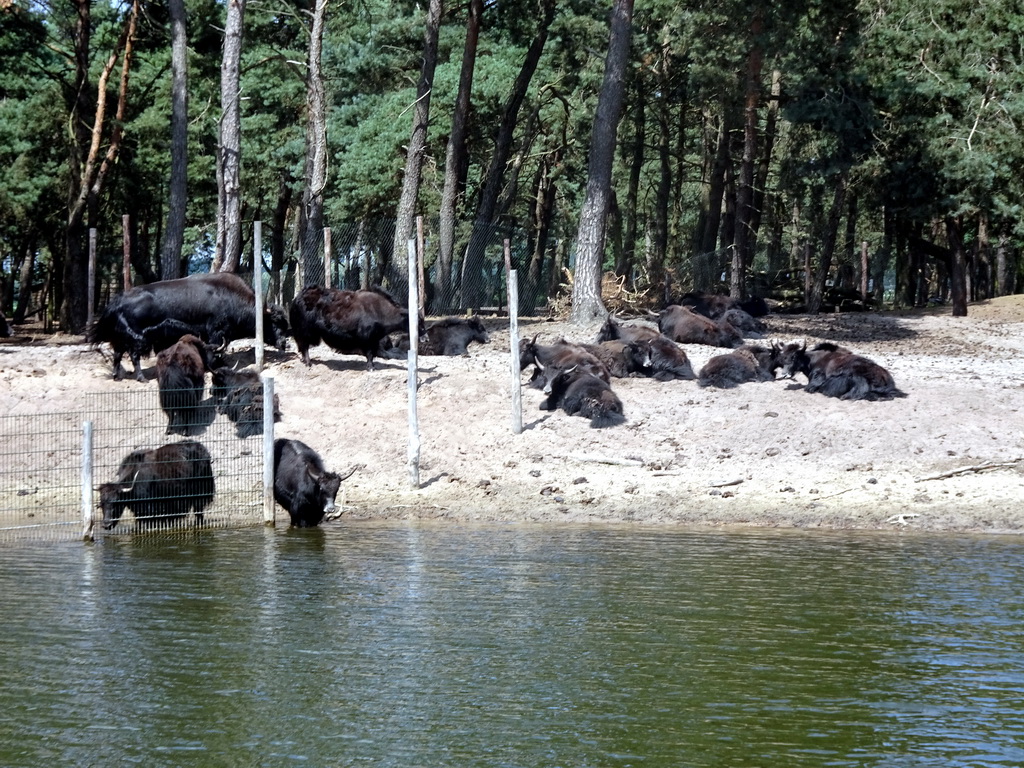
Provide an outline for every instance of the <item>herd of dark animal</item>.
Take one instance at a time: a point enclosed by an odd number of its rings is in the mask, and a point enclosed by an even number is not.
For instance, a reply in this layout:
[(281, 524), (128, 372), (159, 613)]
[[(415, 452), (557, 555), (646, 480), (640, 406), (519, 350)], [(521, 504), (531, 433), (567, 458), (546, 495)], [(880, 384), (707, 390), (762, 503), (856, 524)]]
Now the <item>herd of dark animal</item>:
[[(764, 301), (741, 303), (724, 296), (689, 294), (650, 318), (657, 321), (657, 329), (643, 324), (622, 324), (610, 316), (593, 343), (574, 343), (561, 339), (549, 345), (538, 344), (537, 337), (520, 341), (520, 370), (534, 366), (530, 384), (545, 393), (540, 409), (585, 417), (595, 429), (625, 422), (623, 403), (610, 385), (613, 378), (647, 376), (659, 381), (696, 380), (700, 387), (732, 387), (742, 383), (774, 380), (779, 369), (790, 378), (801, 372), (808, 380), (805, 390), (845, 399), (888, 399), (903, 395), (884, 367), (828, 342), (817, 346), (744, 343), (744, 335), (763, 331)], [(132, 288), (114, 298), (87, 332), (89, 342), (111, 344), (115, 380), (125, 376), (121, 361), (126, 353), (133, 363), (135, 379), (144, 381), (140, 358), (154, 352), (160, 404), (168, 419), (167, 433), (192, 437), (206, 429), (218, 412), (233, 422), (240, 439), (264, 433), (263, 384), (256, 370), (236, 370), (219, 361), (228, 342), (256, 335), (255, 293), (239, 276), (218, 272)], [(287, 314), (278, 305), (264, 308), (264, 342), (284, 350), (291, 335), (306, 366), (311, 365), (310, 348), (322, 343), (343, 354), (362, 354), (372, 372), (375, 358), (405, 358), (410, 347), (408, 310), (381, 288), (355, 291), (309, 286), (294, 299)], [(194, 515), (199, 524), (215, 493), (211, 455), (199, 441), (187, 439), (151, 450), (135, 450), (122, 461), (114, 481), (99, 486), (104, 528), (114, 528), (127, 508), (142, 525), (165, 525)], [(315, 526), (335, 510), (335, 498), (344, 477), (326, 470), (318, 453), (297, 439), (277, 439), (274, 448), (274, 496), (297, 527)], [(488, 333), (478, 318), (449, 318), (423, 325), (417, 346), (421, 355), (466, 355), (470, 342), (488, 343)], [(711, 359), (696, 374), (681, 344), (702, 344), (732, 349)], [(203, 404), (207, 372), (211, 375), (210, 400)], [(280, 421), (280, 404), (275, 394), (272, 419)]]
[[(113, 378), (123, 379), (122, 359), (128, 354), (137, 380), (145, 381), (140, 358), (155, 352), (159, 402), (168, 420), (166, 432), (191, 438), (203, 432), (219, 412), (233, 422), (239, 439), (263, 434), (265, 409), (262, 380), (256, 370), (231, 368), (221, 362), (221, 354), (230, 341), (256, 336), (255, 293), (242, 279), (230, 273), (213, 273), (135, 287), (113, 298), (87, 332), (88, 342), (110, 344), (113, 352)], [(344, 354), (365, 354), (368, 370), (374, 370), (374, 357), (403, 358), (408, 351), (408, 311), (382, 289), (352, 291), (310, 286), (294, 299), (287, 314), (280, 306), (266, 307), (263, 318), (264, 342), (284, 350), (291, 335), (305, 364), (310, 366), (309, 348), (322, 342)], [(206, 447), (192, 438), (150, 450), (138, 449), (123, 459), (114, 480), (99, 487), (104, 528), (116, 527), (126, 508), (141, 525), (159, 526), (182, 522), (192, 513), (200, 524), (215, 492), (211, 457)], [(335, 510), (335, 498), (344, 477), (326, 470), (318, 453), (300, 440), (278, 439), (274, 445), (274, 497), (297, 527), (314, 527)], [(478, 319), (448, 318), (426, 327), (419, 341), (422, 355), (465, 355), (469, 342), (488, 342), (488, 335)], [(274, 394), (272, 420), (280, 421), (280, 402)], [(207, 373), (211, 379), (209, 401), (204, 401)]]
[[(762, 299), (744, 303), (720, 295), (688, 294), (680, 301), (649, 317), (657, 322), (657, 329), (645, 324), (622, 324), (610, 316), (602, 326), (594, 343), (575, 343), (560, 339), (550, 345), (537, 344), (537, 337), (520, 341), (520, 369), (534, 365), (531, 384), (548, 395), (539, 408), (549, 411), (561, 407), (566, 413), (590, 419), (590, 426), (597, 428), (624, 423), (625, 417), (622, 401), (611, 388), (611, 378), (646, 376), (662, 381), (695, 379), (700, 387), (731, 388), (743, 383), (774, 380), (779, 370), (786, 379), (801, 373), (809, 380), (804, 390), (850, 400), (881, 400), (904, 396), (883, 366), (832, 343), (821, 343), (808, 350), (805, 344), (744, 343), (744, 334), (758, 334), (765, 329), (761, 318), (768, 312)], [(696, 373), (680, 344), (697, 344), (733, 348), (730, 352), (714, 356)]]

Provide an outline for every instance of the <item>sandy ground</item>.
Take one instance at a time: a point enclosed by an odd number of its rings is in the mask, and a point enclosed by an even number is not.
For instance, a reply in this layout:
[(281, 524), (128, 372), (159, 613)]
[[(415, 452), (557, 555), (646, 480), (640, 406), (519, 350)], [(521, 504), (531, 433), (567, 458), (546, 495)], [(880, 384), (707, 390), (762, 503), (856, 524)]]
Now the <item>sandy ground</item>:
[[(370, 373), (362, 359), (315, 346), (309, 369), (291, 352), (268, 351), (267, 373), (274, 378), (283, 416), (276, 434), (301, 439), (319, 451), (332, 470), (360, 467), (343, 485), (342, 501), (347, 518), (422, 518), (512, 521), (602, 521), (676, 525), (947, 530), (995, 532), (1024, 532), (1024, 295), (970, 305), (968, 318), (951, 318), (947, 309), (893, 313), (769, 317), (766, 339), (838, 342), (888, 368), (908, 397), (886, 402), (846, 402), (802, 391), (803, 378), (745, 385), (731, 390), (701, 389), (693, 381), (660, 382), (644, 378), (612, 380), (628, 417), (624, 425), (596, 430), (583, 418), (539, 411), (541, 392), (522, 386), (523, 432), (513, 433), (507, 319), (487, 318), (492, 343), (471, 346), (468, 357), (421, 357), (417, 400), (420, 439), (419, 488), (413, 488), (410, 466), (406, 371), (404, 361), (384, 360)], [(147, 383), (112, 381), (107, 356), (77, 339), (28, 335), (12, 341), (1, 340), (0, 395), (17, 398), (27, 373), (54, 411), (76, 412), (85, 393), (149, 386), (156, 393), (154, 357), (144, 361)], [(520, 320), (520, 335), (591, 342), (598, 330), (532, 318)], [(684, 345), (696, 370), (721, 349)], [(235, 356), (252, 361), (252, 353), (243, 345)]]

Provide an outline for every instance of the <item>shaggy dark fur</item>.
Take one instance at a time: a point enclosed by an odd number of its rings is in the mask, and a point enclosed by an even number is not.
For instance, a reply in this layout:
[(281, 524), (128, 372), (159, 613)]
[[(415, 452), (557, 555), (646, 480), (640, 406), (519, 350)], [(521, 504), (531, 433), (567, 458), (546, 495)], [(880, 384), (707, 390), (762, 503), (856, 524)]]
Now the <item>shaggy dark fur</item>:
[(698, 376), (698, 385), (704, 387), (731, 388), (743, 383), (769, 381), (774, 379), (774, 374), (771, 369), (772, 359), (772, 350), (756, 345), (745, 345), (729, 353), (712, 357), (701, 369)]
[[(236, 425), (236, 433), (240, 439), (263, 434), (264, 411), (263, 402), (263, 385), (258, 373), (249, 369), (237, 371), (225, 367), (212, 370), (211, 396), (218, 402), (218, 412), (224, 415)], [(273, 419), (275, 423), (281, 420), (279, 397), (275, 392), (273, 400)]]
[(560, 371), (553, 377), (544, 390), (548, 396), (540, 405), (541, 410), (552, 411), (560, 406), (565, 413), (590, 419), (590, 427), (595, 428), (607, 427), (623, 423), (625, 419), (621, 401), (606, 382), (588, 373), (572, 370)]
[(897, 397), (906, 397), (905, 393), (897, 388), (891, 375), (885, 368), (870, 360), (832, 343), (820, 343), (808, 351), (805, 344), (790, 343), (777, 352), (775, 362), (789, 377), (801, 372), (808, 378), (805, 391), (848, 400), (887, 400)]
[(199, 422), (198, 411), (205, 390), (205, 375), (212, 365), (206, 344), (196, 336), (186, 334), (170, 347), (160, 352), (157, 357), (157, 376), (160, 404), (168, 418), (167, 434), (193, 434)]

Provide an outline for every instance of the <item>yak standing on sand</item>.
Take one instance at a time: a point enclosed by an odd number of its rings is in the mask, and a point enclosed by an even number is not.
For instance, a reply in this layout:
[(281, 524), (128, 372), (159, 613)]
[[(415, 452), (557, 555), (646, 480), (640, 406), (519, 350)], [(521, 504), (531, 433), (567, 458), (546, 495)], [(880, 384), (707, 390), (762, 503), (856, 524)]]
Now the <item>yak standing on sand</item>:
[(382, 340), (391, 333), (408, 329), (409, 317), (407, 308), (401, 306), (390, 294), (378, 287), (367, 290), (346, 290), (311, 286), (304, 289), (292, 302), (290, 309), (291, 330), (304, 363), (310, 367), (309, 348), (322, 342), (341, 354), (363, 354), (366, 358), (366, 370), (374, 370), (373, 358), (378, 355)]
[(789, 343), (777, 353), (775, 363), (791, 378), (798, 372), (805, 375), (808, 380), (805, 391), (848, 400), (887, 400), (897, 397), (906, 397), (905, 393), (897, 388), (891, 375), (886, 369), (874, 362), (834, 343), (818, 343), (810, 350), (806, 350), (806, 344)]
[(210, 355), (204, 342), (196, 336), (188, 334), (181, 337), (177, 343), (159, 353), (157, 357), (157, 374), (160, 404), (168, 418), (167, 434), (190, 434), (198, 424), (197, 414), (205, 388), (205, 375), (211, 366)]
[[(191, 334), (213, 347), (222, 347), (232, 340), (255, 337), (255, 295), (251, 287), (237, 275), (229, 273), (211, 273), (134, 287), (114, 297), (87, 331), (86, 338), (92, 344), (109, 343), (113, 351), (113, 376), (116, 381), (123, 378), (122, 358), (127, 353), (134, 367), (135, 379), (144, 381), (139, 358), (154, 351), (159, 352), (175, 343), (182, 335)], [(283, 350), (287, 344), (288, 326), (283, 307), (271, 306), (264, 309), (264, 341)]]

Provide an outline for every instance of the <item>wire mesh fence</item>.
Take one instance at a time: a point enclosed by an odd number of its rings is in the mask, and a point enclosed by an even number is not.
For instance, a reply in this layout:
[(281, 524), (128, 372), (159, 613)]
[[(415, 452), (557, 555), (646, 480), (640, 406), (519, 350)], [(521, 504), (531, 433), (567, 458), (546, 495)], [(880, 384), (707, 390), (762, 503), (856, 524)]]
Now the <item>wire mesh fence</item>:
[[(489, 312), (507, 309), (506, 265), (516, 269), (519, 277), (520, 314), (533, 315), (537, 307), (545, 305), (554, 288), (552, 284), (555, 257), (553, 249), (538, 249), (522, 230), (508, 227), (476, 225), (464, 222), (456, 225), (453, 247), (448, 255), (441, 253), (439, 223), (435, 220), (422, 220), (412, 236), (418, 243), (424, 313), (429, 316), (472, 312)], [(290, 258), (274, 255), (270, 241), (261, 256), (268, 272), (267, 295), (271, 301), (286, 306), (305, 285), (320, 285), (349, 290), (379, 285), (399, 297), (406, 295), (408, 284), (407, 251), (403, 248), (396, 252), (394, 244), (395, 222), (390, 220), (366, 220), (333, 226), (312, 235)], [(507, 240), (508, 244), (507, 265), (505, 246)]]
[[(81, 538), (91, 523), (91, 533), (97, 536), (202, 527), (239, 527), (263, 522), (264, 466), (262, 411), (234, 419), (211, 397), (192, 407), (174, 434), (168, 434), (168, 417), (160, 407), (156, 388), (85, 395), (87, 404), (80, 412), (48, 413), (37, 409), (36, 401), (21, 401), (0, 419), (0, 540), (67, 540)], [(91, 441), (85, 434), (84, 424), (91, 424)], [(259, 426), (246, 422), (260, 420)]]

